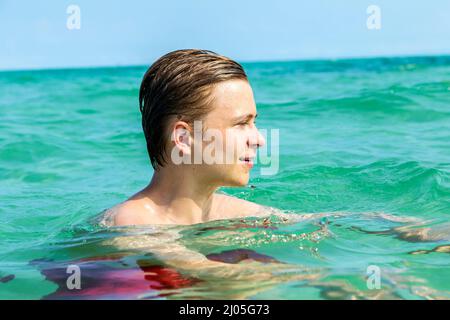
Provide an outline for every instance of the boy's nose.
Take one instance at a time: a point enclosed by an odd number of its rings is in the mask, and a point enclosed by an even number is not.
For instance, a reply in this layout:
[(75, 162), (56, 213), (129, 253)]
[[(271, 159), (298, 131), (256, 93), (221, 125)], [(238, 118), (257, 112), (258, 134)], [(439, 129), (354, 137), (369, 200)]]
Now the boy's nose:
[(265, 144), (265, 139), (262, 135), (258, 129), (254, 129), (256, 130), (250, 135), (249, 142), (249, 146), (258, 148), (259, 147), (263, 147)]

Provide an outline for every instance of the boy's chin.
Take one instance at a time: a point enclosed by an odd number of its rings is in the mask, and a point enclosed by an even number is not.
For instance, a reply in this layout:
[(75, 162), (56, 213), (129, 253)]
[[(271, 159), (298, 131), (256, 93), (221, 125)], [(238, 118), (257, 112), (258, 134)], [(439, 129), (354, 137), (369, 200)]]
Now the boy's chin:
[(230, 182), (226, 185), (233, 187), (242, 187), (247, 185), (249, 181), (249, 177), (248, 176), (246, 177), (242, 176), (229, 181)]

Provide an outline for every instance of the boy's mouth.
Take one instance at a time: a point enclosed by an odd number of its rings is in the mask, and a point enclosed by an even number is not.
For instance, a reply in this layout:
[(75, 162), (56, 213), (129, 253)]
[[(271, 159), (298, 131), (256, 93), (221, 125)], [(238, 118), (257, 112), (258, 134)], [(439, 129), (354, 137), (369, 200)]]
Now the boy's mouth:
[(254, 157), (248, 156), (242, 156), (244, 157), (240, 157), (239, 160), (251, 168), (253, 167), (254, 163), (253, 161)]

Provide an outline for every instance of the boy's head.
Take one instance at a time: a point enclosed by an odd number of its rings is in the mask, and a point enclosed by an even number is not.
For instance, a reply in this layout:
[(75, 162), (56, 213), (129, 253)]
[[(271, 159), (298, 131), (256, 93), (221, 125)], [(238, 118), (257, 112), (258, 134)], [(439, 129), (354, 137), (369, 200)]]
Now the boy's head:
[[(170, 52), (159, 59), (146, 71), (141, 84), (139, 98), (143, 128), (150, 160), (154, 169), (158, 170), (169, 163), (174, 164), (173, 154), (179, 154), (190, 159), (191, 166), (195, 166), (197, 176), (205, 182), (221, 185), (245, 185), (248, 181), (248, 173), (252, 165), (251, 161), (245, 161), (245, 157), (254, 157), (258, 146), (265, 143), (255, 126), (256, 108), (252, 91), (245, 73), (240, 64), (228, 58), (207, 50), (187, 49)], [(228, 145), (233, 145), (235, 154), (231, 162), (221, 163), (212, 163), (203, 156), (229, 153)], [(203, 139), (199, 141), (194, 139), (194, 130), (199, 131), (198, 124), (201, 124), (200, 133)], [(195, 152), (200, 152), (201, 158), (194, 160)], [(209, 135), (204, 133), (210, 129)], [(213, 151), (211, 145), (217, 147)]]

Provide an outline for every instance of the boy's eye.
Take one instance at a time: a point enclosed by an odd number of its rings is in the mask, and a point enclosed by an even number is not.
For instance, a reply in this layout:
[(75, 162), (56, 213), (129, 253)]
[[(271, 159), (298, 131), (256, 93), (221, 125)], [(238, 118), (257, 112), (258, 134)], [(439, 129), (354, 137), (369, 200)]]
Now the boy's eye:
[[(249, 125), (251, 123), (248, 121), (246, 122), (239, 123), (236, 125), (241, 126)], [(254, 122), (253, 122), (255, 126), (256, 124), (255, 120)]]

